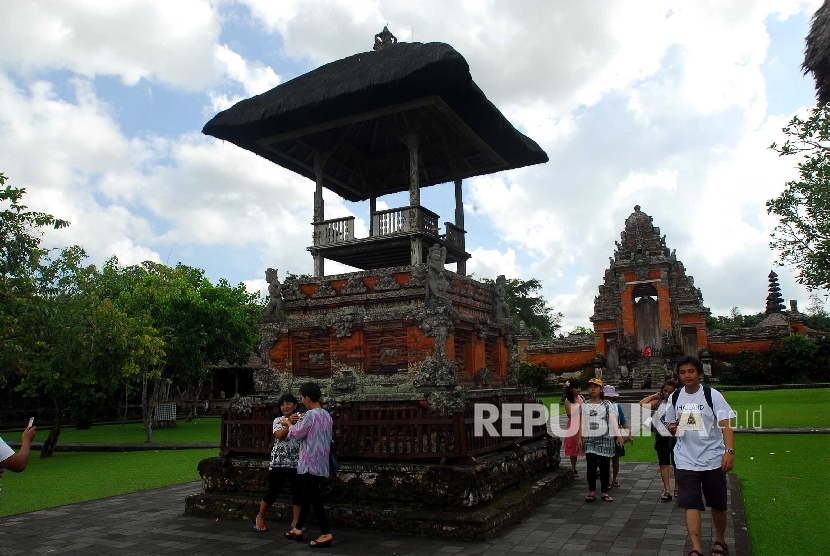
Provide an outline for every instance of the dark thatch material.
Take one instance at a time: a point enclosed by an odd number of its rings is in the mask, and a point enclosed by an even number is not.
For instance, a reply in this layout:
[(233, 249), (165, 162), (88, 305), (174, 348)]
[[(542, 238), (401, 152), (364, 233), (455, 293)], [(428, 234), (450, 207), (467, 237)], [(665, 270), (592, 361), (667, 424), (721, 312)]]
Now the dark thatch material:
[[(353, 201), (408, 189), (408, 153), (398, 137), (407, 129), (418, 129), (421, 139), (421, 186), (546, 162), (549, 157), (536, 143), (515, 129), (472, 80), (466, 60), (450, 46), (442, 43), (399, 43), (377, 51), (358, 54), (330, 63), (282, 84), (267, 92), (243, 101), (218, 114), (204, 126), (203, 133), (231, 142), (313, 180), (313, 150), (335, 149), (324, 171), (324, 186)], [(440, 98), (440, 102), (412, 107), (412, 102)]]
[(826, 0), (823, 4), (815, 13), (813, 17), (810, 31), (806, 38), (805, 58), (802, 67), (805, 74), (811, 72), (815, 80), (817, 97), (820, 104), (830, 103), (830, 0)]

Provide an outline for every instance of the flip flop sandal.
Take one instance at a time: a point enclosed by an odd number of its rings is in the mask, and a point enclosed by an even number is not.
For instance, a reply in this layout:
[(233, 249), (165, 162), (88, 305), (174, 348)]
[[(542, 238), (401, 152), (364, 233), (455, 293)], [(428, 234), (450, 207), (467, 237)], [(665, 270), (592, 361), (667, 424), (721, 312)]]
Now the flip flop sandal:
[(606, 502), (613, 502), (614, 500), (611, 496), (606, 493), (602, 495), (602, 500)]
[(693, 551), (689, 552), (687, 556), (702, 556), (704, 555), (700, 552), (696, 550), (691, 550)]
[(585, 497), (585, 502), (594, 502), (596, 499), (597, 498), (593, 495), (589, 495)]
[(299, 541), (303, 540), (303, 533), (301, 532), (297, 534), (298, 533), (294, 533), (291, 531), (285, 533), (285, 538), (289, 540), (295, 540)]
[(326, 548), (331, 547), (333, 539), (329, 539), (325, 541), (320, 541), (314, 540), (309, 543), (309, 546), (315, 548)]
[(620, 488), (621, 486), (621, 485), (618, 481), (614, 481), (610, 484), (615, 488)]
[(260, 533), (264, 533), (268, 532), (268, 528), (266, 526), (263, 530), (258, 528), (256, 523), (256, 519), (250, 521), (252, 527), (255, 532)]
[(665, 492), (661, 495), (660, 500), (665, 501), (671, 501), (672, 499), (672, 495), (667, 492)]
[(579, 474), (577, 470), (574, 469), (573, 472), (573, 477), (575, 478), (579, 478)]
[(724, 543), (719, 541), (715, 541), (713, 548), (711, 552), (713, 554), (719, 554), (725, 556), (729, 555), (729, 550), (728, 546)]

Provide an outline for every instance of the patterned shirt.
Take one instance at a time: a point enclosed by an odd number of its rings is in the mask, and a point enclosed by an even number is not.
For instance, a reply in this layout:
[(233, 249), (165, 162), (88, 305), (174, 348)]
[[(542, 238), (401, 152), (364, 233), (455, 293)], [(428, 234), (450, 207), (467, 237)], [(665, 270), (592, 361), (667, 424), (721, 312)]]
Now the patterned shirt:
[(324, 477), (329, 477), (329, 456), (331, 447), (332, 431), (332, 419), (328, 412), (321, 408), (315, 408), (305, 413), (304, 417), (289, 429), (288, 439), (298, 439), (300, 443), (299, 458), (297, 468), (299, 474), (309, 474)]
[(581, 408), (583, 423), (583, 452), (592, 453), (602, 456), (614, 457), (616, 437), (614, 433), (614, 426), (616, 419), (614, 408), (608, 400), (603, 400), (598, 404), (585, 402)]
[[(271, 454), (271, 461), (269, 469), (280, 468), (296, 468), (298, 464), (299, 452), (299, 441), (287, 437), (282, 440), (275, 438)], [(273, 423), (273, 433), (286, 428), (287, 427), (279, 423), (284, 417), (277, 417)]]
[[(16, 453), (12, 450), (0, 437), (0, 461), (4, 461)], [(0, 479), (2, 479), (4, 469), (0, 467)]]

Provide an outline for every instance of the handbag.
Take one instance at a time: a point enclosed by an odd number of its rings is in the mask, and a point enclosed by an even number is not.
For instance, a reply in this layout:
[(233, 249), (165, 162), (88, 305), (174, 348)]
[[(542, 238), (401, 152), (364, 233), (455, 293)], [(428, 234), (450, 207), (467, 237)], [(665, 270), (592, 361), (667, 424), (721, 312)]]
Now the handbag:
[(333, 438), (331, 441), (329, 457), (329, 476), (333, 476), (340, 466), (337, 452), (337, 443)]

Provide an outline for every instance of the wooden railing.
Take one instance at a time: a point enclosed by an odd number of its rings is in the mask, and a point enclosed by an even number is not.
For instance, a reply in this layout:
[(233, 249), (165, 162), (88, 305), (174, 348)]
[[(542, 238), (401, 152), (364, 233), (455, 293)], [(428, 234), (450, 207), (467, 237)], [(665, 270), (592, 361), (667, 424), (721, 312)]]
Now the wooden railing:
[(439, 216), (425, 208), (420, 206), (389, 209), (371, 213), (373, 236), (381, 236), (404, 232), (422, 232), (439, 237), (438, 222)]
[(452, 247), (461, 251), (465, 251), (465, 231), (461, 228), (449, 222), (445, 222), (445, 227), (446, 233), (441, 237), (445, 242), (447, 246)]
[(346, 242), (354, 240), (354, 225), (355, 217), (351, 216), (349, 217), (327, 220), (320, 222), (314, 223), (314, 245), (327, 245)]
[[(464, 411), (442, 412), (420, 406), (417, 401), (409, 402), (396, 402), (390, 408), (367, 407), (357, 402), (344, 404), (334, 422), (334, 435), (337, 440), (339, 456), (352, 459), (382, 459), (467, 458), (507, 449), (527, 441), (547, 435), (545, 425), (534, 426), (531, 436), (501, 436), (501, 418), (492, 423), (498, 434), (490, 435), (487, 427), (483, 427), (480, 435), (476, 435), (473, 404)], [(224, 414), (222, 424), (221, 455), (269, 455), (273, 441), (272, 422), (277, 410), (275, 406), (257, 406), (248, 414)], [(494, 400), (482, 400), (481, 403), (489, 403)]]

